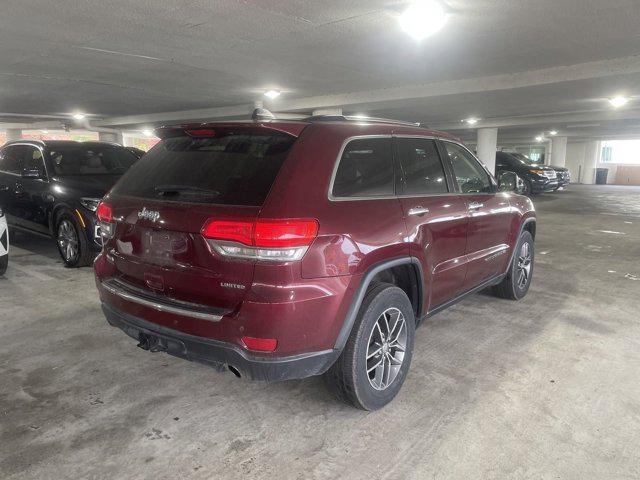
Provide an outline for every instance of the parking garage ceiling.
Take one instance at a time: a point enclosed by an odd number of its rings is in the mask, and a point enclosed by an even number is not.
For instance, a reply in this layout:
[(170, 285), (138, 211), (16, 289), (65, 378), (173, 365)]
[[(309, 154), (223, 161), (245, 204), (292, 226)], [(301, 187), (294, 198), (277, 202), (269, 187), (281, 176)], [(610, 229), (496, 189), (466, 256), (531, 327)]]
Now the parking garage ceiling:
[(617, 133), (638, 132), (640, 99), (621, 111), (612, 112), (606, 98), (619, 94), (640, 95), (640, 13), (636, 0), (613, 0), (607, 3), (591, 0), (540, 0), (533, 2), (506, 0), (451, 0), (443, 2), (451, 18), (438, 34), (418, 42), (398, 28), (397, 16), (407, 2), (371, 0), (353, 1), (222, 0), (218, 1), (102, 0), (66, 1), (30, 0), (4, 0), (0, 20), (0, 117), (3, 122), (47, 121), (68, 117), (71, 112), (84, 111), (100, 124), (124, 126), (241, 115), (271, 87), (282, 91), (280, 98), (266, 105), (276, 111), (308, 113), (316, 107), (339, 106), (348, 112), (390, 116), (454, 130), (462, 127), (461, 119), (476, 116), (486, 125), (513, 126), (513, 134), (525, 137), (550, 126), (572, 135), (605, 134), (615, 125)]

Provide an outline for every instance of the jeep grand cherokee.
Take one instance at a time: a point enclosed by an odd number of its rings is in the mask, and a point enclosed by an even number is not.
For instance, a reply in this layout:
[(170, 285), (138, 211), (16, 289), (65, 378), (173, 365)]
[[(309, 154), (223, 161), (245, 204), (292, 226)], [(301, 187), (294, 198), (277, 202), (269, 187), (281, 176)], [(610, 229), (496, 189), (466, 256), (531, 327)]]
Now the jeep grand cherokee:
[(302, 121), (241, 121), (160, 128), (157, 133), (163, 140), (130, 169), (97, 208), (105, 245), (95, 264), (96, 280), (107, 321), (137, 340), (140, 347), (206, 363), (253, 379), (284, 380), (323, 374), (329, 386), (342, 400), (369, 411), (386, 405), (399, 391), (409, 370), (414, 346), (414, 330), (421, 321), (474, 292), (491, 286), (498, 296), (519, 300), (527, 293), (533, 273), (535, 214), (530, 199), (504, 190), (516, 183), (506, 173), (499, 184), (466, 147), (450, 135), (399, 122), (328, 117)]

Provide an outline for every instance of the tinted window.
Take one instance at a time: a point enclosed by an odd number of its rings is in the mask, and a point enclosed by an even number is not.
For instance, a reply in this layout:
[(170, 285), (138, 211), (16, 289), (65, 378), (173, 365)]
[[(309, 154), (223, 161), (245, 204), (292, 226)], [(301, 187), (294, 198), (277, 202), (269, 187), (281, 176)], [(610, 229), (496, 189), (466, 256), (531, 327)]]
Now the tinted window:
[(26, 155), (25, 155), (23, 168), (26, 170), (37, 170), (41, 177), (45, 177), (46, 173), (44, 164), (44, 160), (41, 152), (39, 148), (33, 147), (27, 147)]
[(482, 166), (471, 153), (461, 146), (450, 142), (443, 142), (452, 165), (457, 182), (462, 193), (488, 193), (493, 192), (493, 187), (488, 174)]
[(113, 193), (146, 198), (161, 198), (186, 202), (257, 206), (262, 205), (295, 139), (289, 135), (263, 130), (252, 132), (236, 132), (219, 130), (215, 137), (197, 138), (182, 136), (166, 139), (157, 144), (136, 163), (114, 188)]
[(403, 169), (405, 182), (404, 195), (418, 195), (444, 193), (448, 191), (444, 169), (438, 153), (435, 141), (431, 140), (414, 138), (397, 138), (397, 145), (398, 156)]
[(334, 182), (332, 193), (333, 197), (365, 197), (394, 195), (394, 175), (392, 157), (391, 138), (365, 138), (350, 141), (345, 148), (339, 163)]
[(79, 145), (54, 146), (50, 152), (51, 161), (56, 175), (65, 176), (98, 175), (122, 175), (134, 164), (137, 159), (133, 154), (124, 148), (107, 145)]
[(9, 146), (3, 149), (0, 154), (0, 171), (2, 171), (17, 174), (21, 174), (23, 168), (25, 155), (28, 148), (26, 145), (17, 145), (13, 146)]

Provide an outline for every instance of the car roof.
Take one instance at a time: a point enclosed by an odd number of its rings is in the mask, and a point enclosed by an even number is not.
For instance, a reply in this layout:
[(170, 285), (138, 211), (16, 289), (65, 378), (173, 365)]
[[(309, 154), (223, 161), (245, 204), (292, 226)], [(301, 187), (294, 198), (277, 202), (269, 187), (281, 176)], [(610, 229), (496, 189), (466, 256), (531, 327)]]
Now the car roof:
[(161, 138), (169, 137), (172, 132), (192, 130), (245, 128), (267, 129), (284, 133), (297, 137), (301, 134), (303, 130), (311, 125), (318, 127), (326, 126), (333, 130), (341, 129), (350, 130), (357, 129), (365, 133), (368, 129), (373, 134), (387, 133), (392, 134), (434, 137), (449, 139), (457, 142), (461, 142), (459, 138), (445, 132), (429, 129), (413, 123), (392, 120), (372, 118), (362, 118), (335, 116), (316, 116), (301, 120), (245, 120), (195, 123), (163, 126), (156, 129), (156, 134)]

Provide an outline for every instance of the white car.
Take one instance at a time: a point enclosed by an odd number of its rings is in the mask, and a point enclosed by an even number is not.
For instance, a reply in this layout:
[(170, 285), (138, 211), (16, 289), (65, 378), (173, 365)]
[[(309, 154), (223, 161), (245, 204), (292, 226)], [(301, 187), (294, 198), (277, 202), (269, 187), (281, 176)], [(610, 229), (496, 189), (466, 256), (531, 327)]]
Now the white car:
[(3, 275), (6, 271), (8, 264), (9, 245), (8, 230), (6, 218), (0, 206), (0, 275)]

